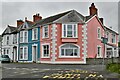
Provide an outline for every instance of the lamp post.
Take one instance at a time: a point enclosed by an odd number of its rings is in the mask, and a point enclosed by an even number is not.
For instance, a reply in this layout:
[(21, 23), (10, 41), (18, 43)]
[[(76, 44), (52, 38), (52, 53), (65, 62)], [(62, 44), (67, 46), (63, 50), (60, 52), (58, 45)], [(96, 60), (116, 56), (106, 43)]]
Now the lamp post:
[(105, 50), (105, 43), (106, 45), (108, 41), (108, 37), (107, 39), (105, 36), (100, 38), (102, 38), (102, 43), (104, 44), (104, 48), (103, 59), (103, 66), (105, 62), (104, 62)]

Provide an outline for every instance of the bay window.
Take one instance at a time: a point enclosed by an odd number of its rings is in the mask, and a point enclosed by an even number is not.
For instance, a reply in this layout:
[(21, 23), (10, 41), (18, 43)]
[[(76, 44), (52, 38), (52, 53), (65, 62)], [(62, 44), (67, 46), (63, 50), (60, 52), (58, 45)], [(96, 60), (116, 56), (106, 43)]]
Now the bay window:
[(80, 48), (77, 46), (73, 44), (62, 44), (64, 45), (60, 46), (59, 51), (60, 49), (60, 57), (79, 57), (80, 55)]
[(62, 27), (62, 37), (65, 38), (77, 38), (77, 24), (63, 24)]

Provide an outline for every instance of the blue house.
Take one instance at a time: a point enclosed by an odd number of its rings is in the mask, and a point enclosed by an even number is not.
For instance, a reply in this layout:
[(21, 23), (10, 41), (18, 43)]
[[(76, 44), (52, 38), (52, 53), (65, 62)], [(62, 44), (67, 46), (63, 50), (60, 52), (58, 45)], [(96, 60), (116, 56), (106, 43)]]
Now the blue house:
[(40, 27), (38, 26), (33, 26), (35, 22), (41, 19), (41, 15), (40, 17), (39, 14), (37, 14), (33, 16), (33, 22), (26, 19), (25, 20), (22, 25), (20, 25), (18, 29), (19, 33), (19, 39), (18, 37), (19, 41), (18, 39), (19, 42), (18, 49), (19, 47), (18, 52), (18, 62), (39, 62), (40, 60)]

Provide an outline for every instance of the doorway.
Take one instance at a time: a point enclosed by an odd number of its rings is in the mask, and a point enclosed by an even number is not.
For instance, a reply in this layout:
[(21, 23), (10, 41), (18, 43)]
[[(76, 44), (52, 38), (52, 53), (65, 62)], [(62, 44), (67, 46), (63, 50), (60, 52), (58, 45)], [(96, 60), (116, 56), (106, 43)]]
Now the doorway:
[(32, 60), (33, 62), (37, 62), (37, 46), (32, 46)]

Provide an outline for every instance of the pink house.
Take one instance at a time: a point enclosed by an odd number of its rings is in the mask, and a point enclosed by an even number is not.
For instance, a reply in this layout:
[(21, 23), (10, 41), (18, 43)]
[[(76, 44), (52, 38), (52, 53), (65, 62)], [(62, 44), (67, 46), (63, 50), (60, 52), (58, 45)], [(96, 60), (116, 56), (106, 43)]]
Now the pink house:
[[(117, 46), (118, 38), (118, 33), (117, 33), (110, 28), (106, 27), (103, 23), (103, 18), (99, 18), (97, 14), (98, 14), (97, 9), (94, 4), (93, 2), (89, 8), (90, 12), (89, 16), (84, 16), (78, 12), (74, 10), (69, 11), (52, 16), (49, 17), (41, 20), (36, 23), (36, 25), (40, 25), (40, 62), (43, 63), (62, 64), (86, 64), (86, 58), (105, 58), (113, 56), (113, 57), (117, 57), (118, 55), (118, 53), (114, 51), (114, 50), (118, 51), (116, 49), (118, 45)], [(105, 37), (108, 38), (108, 42), (105, 46), (105, 53), (104, 50), (104, 45), (102, 42), (102, 41), (101, 37)], [(109, 53), (110, 49), (112, 52), (113, 53)], [(108, 52), (107, 51), (108, 49)]]

